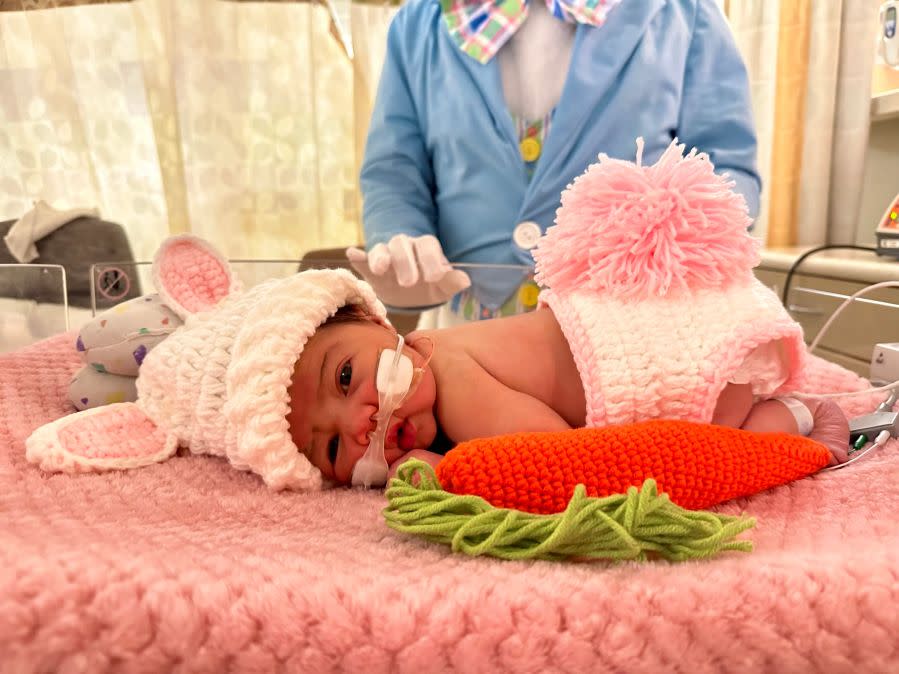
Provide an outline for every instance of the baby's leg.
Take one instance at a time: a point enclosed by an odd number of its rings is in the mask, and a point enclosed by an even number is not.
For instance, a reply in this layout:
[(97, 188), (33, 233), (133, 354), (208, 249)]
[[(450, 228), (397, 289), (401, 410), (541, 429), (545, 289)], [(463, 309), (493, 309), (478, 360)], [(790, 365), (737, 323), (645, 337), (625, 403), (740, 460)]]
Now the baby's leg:
[(738, 428), (742, 427), (753, 407), (754, 401), (751, 385), (728, 383), (722, 391), (718, 398), (711, 422), (714, 424)]
[(838, 405), (830, 400), (798, 399), (792, 398), (792, 405), (801, 405), (806, 408), (811, 424), (811, 429), (801, 429), (797, 416), (801, 419), (804, 415), (801, 409), (796, 415), (782, 400), (773, 399), (762, 401), (752, 407), (742, 427), (746, 430), (765, 432), (778, 432), (801, 433), (826, 446), (835, 459), (831, 463), (843, 463), (848, 459), (849, 439), (849, 431), (848, 420)]
[(719, 397), (711, 423), (760, 432), (786, 432), (796, 434), (801, 433), (825, 445), (834, 457), (836, 463), (847, 461), (849, 438), (848, 421), (839, 406), (831, 400), (793, 399), (793, 405), (804, 407), (808, 414), (806, 418), (809, 428), (800, 429), (796, 416), (803, 417), (801, 408), (796, 414), (782, 401), (774, 399), (754, 403), (750, 384), (730, 384), (726, 386)]

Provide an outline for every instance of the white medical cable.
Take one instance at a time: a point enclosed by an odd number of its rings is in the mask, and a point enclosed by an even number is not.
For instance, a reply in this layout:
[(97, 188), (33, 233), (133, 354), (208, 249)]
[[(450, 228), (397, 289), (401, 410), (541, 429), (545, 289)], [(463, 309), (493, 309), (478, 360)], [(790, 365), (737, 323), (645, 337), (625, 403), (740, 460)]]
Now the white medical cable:
[(831, 315), (809, 346), (809, 350), (812, 351), (816, 348), (828, 329), (844, 309), (854, 300), (874, 290), (886, 287), (899, 287), (899, 281), (884, 281), (864, 287), (845, 299), (841, 304)]
[[(813, 352), (835, 320), (852, 301), (874, 290), (887, 287), (899, 287), (899, 281), (884, 281), (863, 288), (846, 298), (838, 308), (834, 311), (808, 347), (809, 352)], [(829, 393), (816, 393), (798, 392), (800, 396), (819, 398), (839, 398), (856, 396), (891, 390), (899, 387), (899, 379), (886, 385), (852, 392)]]
[(878, 435), (873, 443), (866, 449), (856, 454), (850, 459), (843, 463), (821, 469), (819, 473), (842, 469), (862, 458), (868, 453), (875, 449), (884, 445), (891, 437), (889, 430), (882, 430)]
[(802, 397), (817, 398), (837, 398), (850, 397), (862, 395), (866, 395), (879, 392), (891, 391), (899, 387), (899, 379), (882, 386), (869, 388), (856, 391), (844, 392), (814, 393), (810, 393), (798, 391), (794, 394)]

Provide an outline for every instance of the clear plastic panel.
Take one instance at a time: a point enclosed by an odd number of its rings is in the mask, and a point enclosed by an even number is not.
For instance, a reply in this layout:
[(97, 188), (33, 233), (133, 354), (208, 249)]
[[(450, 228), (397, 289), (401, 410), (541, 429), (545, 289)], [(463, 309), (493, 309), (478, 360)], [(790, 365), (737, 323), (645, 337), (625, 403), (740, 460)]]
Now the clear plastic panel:
[[(463, 320), (476, 320), (487, 315), (512, 315), (533, 310), (536, 306), (537, 288), (532, 279), (532, 270), (526, 266), (510, 265), (454, 264), (454, 268), (463, 270), (471, 276), (474, 293), (464, 293), (447, 302), (455, 313)], [(141, 294), (154, 292), (150, 274), (151, 262), (102, 262), (91, 265), (91, 305), (94, 312), (99, 313)], [(342, 268), (356, 273), (346, 259), (314, 259), (310, 260), (231, 260), (230, 265), (246, 289), (272, 278), (283, 278), (299, 271), (327, 268)], [(388, 307), (393, 316), (404, 316), (403, 321), (407, 323), (416, 319), (421, 311)], [(489, 296), (498, 298), (485, 307), (475, 300), (474, 296)]]
[[(465, 320), (478, 320), (485, 317), (482, 313), (486, 312), (493, 316), (506, 316), (529, 312), (536, 308), (538, 288), (533, 279), (533, 269), (522, 265), (502, 265), (459, 263), (451, 265), (455, 269), (466, 271), (472, 282), (472, 292), (461, 293), (446, 303), (459, 318)], [(301, 270), (316, 268), (346, 268), (358, 276), (347, 260), (331, 259), (304, 261), (299, 265)], [(393, 307), (388, 306), (388, 311), (395, 315), (407, 314), (418, 317), (422, 310)], [(477, 297), (488, 297), (493, 299), (484, 301), (483, 306)]]
[[(152, 263), (148, 261), (142, 262), (99, 262), (91, 265), (90, 272), (91, 305), (92, 311), (96, 314), (143, 294), (149, 294), (155, 291), (151, 276)], [(245, 289), (252, 287), (268, 279), (285, 277), (297, 272), (301, 264), (296, 260), (232, 260), (228, 262)]]
[(69, 329), (71, 324), (67, 299), (66, 271), (59, 265), (25, 264), (0, 264), (0, 352), (6, 352), (26, 346)]

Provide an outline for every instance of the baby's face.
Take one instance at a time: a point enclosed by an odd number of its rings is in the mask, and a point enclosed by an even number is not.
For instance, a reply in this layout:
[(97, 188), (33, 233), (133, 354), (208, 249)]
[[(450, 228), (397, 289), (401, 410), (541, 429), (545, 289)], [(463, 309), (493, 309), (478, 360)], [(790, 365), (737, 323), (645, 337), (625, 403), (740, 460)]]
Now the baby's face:
[[(355, 464), (364, 454), (369, 444), (368, 434), (377, 428), (373, 418), (378, 410), (378, 395), (376, 387), (376, 369), (382, 350), (396, 348), (397, 338), (393, 331), (370, 321), (324, 325), (308, 341), (296, 366), (290, 389), (291, 409), (288, 418), (293, 441), (326, 478), (339, 484), (349, 484)], [(413, 449), (427, 449), (435, 439), (437, 427), (433, 411), (436, 399), (436, 384), (429, 367), (419, 384), (391, 416), (385, 441), (385, 454), (388, 464), (392, 464)], [(415, 368), (423, 367), (428, 346), (427, 342), (413, 340), (404, 347), (404, 352), (412, 361)]]

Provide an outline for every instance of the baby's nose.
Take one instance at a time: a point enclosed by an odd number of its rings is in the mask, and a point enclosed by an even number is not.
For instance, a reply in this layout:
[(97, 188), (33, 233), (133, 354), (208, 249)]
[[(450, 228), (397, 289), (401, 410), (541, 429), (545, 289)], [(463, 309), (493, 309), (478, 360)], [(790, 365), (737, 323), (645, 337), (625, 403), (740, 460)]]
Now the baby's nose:
[(363, 447), (367, 447), (369, 443), (369, 434), (374, 432), (376, 428), (376, 422), (374, 418), (377, 412), (377, 408), (375, 405), (365, 404), (355, 411), (349, 425), (348, 433), (357, 444)]

